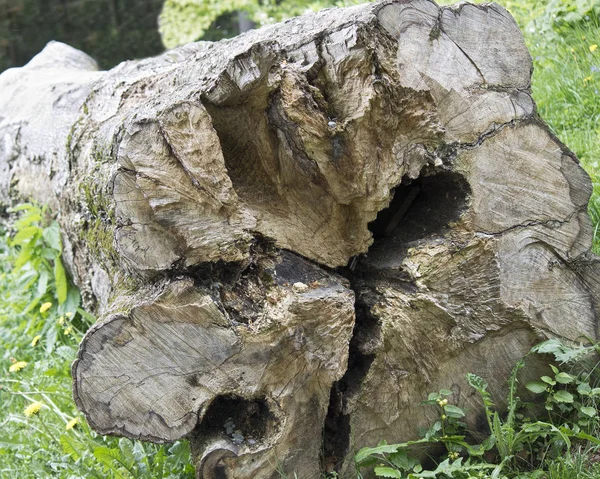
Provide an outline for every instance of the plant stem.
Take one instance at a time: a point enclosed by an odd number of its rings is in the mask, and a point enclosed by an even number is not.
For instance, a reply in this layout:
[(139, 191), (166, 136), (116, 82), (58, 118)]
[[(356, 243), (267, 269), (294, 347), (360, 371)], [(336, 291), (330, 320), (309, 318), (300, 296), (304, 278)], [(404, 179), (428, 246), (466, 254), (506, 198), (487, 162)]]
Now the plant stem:
[(50, 438), (57, 444), (59, 444), (59, 442), (52, 433), (46, 425), (39, 415), (37, 416), (44, 429)]

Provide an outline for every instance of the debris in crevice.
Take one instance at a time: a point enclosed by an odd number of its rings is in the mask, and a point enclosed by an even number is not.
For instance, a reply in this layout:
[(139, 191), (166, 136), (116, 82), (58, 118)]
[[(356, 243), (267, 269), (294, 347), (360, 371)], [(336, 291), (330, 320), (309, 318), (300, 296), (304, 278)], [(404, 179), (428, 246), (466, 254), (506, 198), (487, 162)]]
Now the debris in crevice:
[(203, 450), (205, 442), (213, 442), (217, 440), (224, 440), (239, 446), (255, 447), (267, 438), (273, 437), (279, 427), (279, 422), (265, 398), (247, 399), (233, 395), (217, 397), (211, 404), (191, 435), (190, 441), (195, 450)]

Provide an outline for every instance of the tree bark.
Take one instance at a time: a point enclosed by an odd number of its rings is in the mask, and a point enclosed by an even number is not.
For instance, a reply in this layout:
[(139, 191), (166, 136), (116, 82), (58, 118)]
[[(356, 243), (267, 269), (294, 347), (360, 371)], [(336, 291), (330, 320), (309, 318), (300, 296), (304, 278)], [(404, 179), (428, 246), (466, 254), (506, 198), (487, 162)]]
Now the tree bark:
[(64, 229), (65, 261), (88, 303), (102, 318), (85, 336), (73, 372), (75, 400), (97, 432), (160, 442), (191, 439), (199, 477), (276, 478), (279, 470), (303, 478), (319, 477), (321, 469), (350, 475), (353, 454), (362, 446), (411, 438), (430, 421), (430, 412), (418, 406), (429, 391), (451, 387), (455, 404), (476, 410), (480, 405), (463, 378), (468, 371), (487, 378), (493, 397), (503, 397), (511, 368), (539, 339), (597, 337), (597, 314), (600, 295), (598, 261), (588, 253), (593, 232), (586, 210), (592, 185), (575, 158), (538, 117), (530, 93), (531, 59), (511, 15), (496, 4), (441, 7), (427, 0), (388, 0), (374, 4), (322, 11), (216, 43), (193, 43), (151, 59), (124, 63), (107, 72), (97, 71), (90, 57), (63, 44), (51, 43), (25, 67), (0, 74), (0, 197), (5, 203), (24, 196), (52, 204)]

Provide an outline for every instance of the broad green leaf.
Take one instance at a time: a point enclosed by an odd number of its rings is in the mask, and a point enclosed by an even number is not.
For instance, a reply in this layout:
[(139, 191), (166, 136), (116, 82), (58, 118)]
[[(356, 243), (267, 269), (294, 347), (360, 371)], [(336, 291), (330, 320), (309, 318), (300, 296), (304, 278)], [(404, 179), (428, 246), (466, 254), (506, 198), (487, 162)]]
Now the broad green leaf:
[(600, 445), (600, 440), (599, 438), (583, 432), (578, 432), (572, 435), (578, 439), (582, 439), (593, 443), (597, 445)]
[[(69, 434), (61, 434), (59, 441), (61, 445), (64, 452), (70, 456), (73, 460), (77, 461), (81, 457), (78, 451), (82, 445), (77, 443)], [(82, 447), (85, 449), (85, 446)]]
[(383, 467), (379, 466), (374, 468), (374, 472), (377, 477), (381, 477), (392, 478), (402, 479), (403, 476), (402, 473), (395, 469), (390, 467)]
[(53, 353), (54, 349), (56, 343), (58, 331), (57, 330), (56, 325), (53, 324), (48, 330), (45, 337), (46, 341), (46, 350), (48, 354)]
[(24, 211), (28, 211), (34, 208), (38, 209), (32, 205), (34, 204), (28, 203), (21, 203), (21, 204), (8, 208), (7, 211), (11, 213), (16, 212)]
[(542, 382), (534, 381), (526, 384), (526, 388), (531, 391), (537, 394), (542, 393), (546, 391), (547, 385)]
[(453, 394), (453, 391), (447, 389), (443, 389), (439, 391), (440, 394), (445, 396), (449, 396)]
[(432, 439), (439, 431), (441, 431), (442, 427), (441, 420), (440, 422), (439, 420), (434, 423), (424, 435), (424, 439), (428, 441)]
[(125, 477), (122, 472), (121, 467), (125, 468), (130, 473), (132, 477), (136, 477), (133, 471), (129, 470), (128, 465), (121, 451), (116, 448), (110, 448), (102, 446), (94, 448), (93, 454), (95, 458), (103, 464), (119, 478)]
[(37, 279), (39, 275), (37, 271), (32, 270), (28, 269), (23, 269), (22, 272), (15, 282), (15, 286), (19, 289), (24, 291), (29, 289), (33, 285)]
[(592, 389), (588, 383), (583, 383), (583, 382), (578, 384), (577, 391), (580, 395), (589, 395), (592, 393)]
[(122, 454), (123, 459), (128, 466), (129, 469), (133, 468), (135, 461), (133, 450), (133, 445), (131, 440), (127, 438), (120, 438), (118, 443)]
[(564, 348), (563, 344), (557, 339), (550, 339), (534, 347), (532, 350), (540, 354), (545, 354), (559, 352)]
[(561, 390), (560, 391), (556, 391), (552, 396), (557, 402), (570, 403), (574, 402), (574, 398), (572, 394), (567, 391)]
[(363, 460), (372, 455), (392, 453), (396, 453), (401, 446), (397, 444), (389, 445), (385, 444), (376, 447), (370, 448), (362, 448), (355, 456), (355, 461), (358, 463), (362, 462)]
[(42, 296), (46, 293), (48, 284), (49, 276), (50, 276), (46, 270), (44, 270), (40, 272), (37, 292), (38, 296)]
[(14, 270), (17, 271), (23, 267), (26, 264), (33, 258), (34, 250), (31, 246), (26, 245), (22, 247), (20, 253), (14, 263)]
[(553, 386), (556, 385), (556, 381), (551, 378), (548, 376), (543, 376), (542, 375), (541, 380), (548, 384)]
[(464, 411), (460, 408), (456, 406), (452, 405), (446, 405), (444, 409), (445, 412), (447, 416), (454, 418), (460, 418), (465, 416), (465, 415)]
[(593, 417), (597, 416), (597, 412), (596, 408), (587, 406), (582, 406), (580, 409), (580, 411), (588, 416)]
[(563, 384), (569, 384), (573, 382), (574, 382), (575, 378), (569, 374), (564, 372), (558, 372), (560, 373), (556, 374), (555, 379), (558, 383)]
[[(137, 470), (143, 477), (143, 474), (147, 473), (149, 465), (149, 459), (148, 454), (145, 450), (142, 442), (138, 441), (134, 441), (132, 450)], [(162, 445), (156, 455), (158, 455), (165, 448)], [(158, 472), (153, 470), (153, 474), (154, 473)]]
[(389, 460), (398, 468), (404, 470), (409, 470), (414, 468), (419, 462), (418, 460), (408, 455), (406, 450), (402, 450), (389, 456)]
[(66, 301), (58, 306), (58, 315), (65, 315), (66, 313), (70, 313), (71, 317), (75, 315), (80, 304), (80, 295), (79, 290), (75, 287), (69, 284), (68, 288)]
[(55, 261), (54, 272), (55, 280), (56, 294), (59, 304), (61, 304), (65, 302), (67, 298), (68, 285), (64, 268), (60, 259), (57, 257)]
[(31, 240), (35, 239), (40, 232), (40, 228), (36, 226), (29, 226), (22, 229), (16, 233), (11, 242), (12, 245), (21, 245), (27, 242), (31, 242)]
[(57, 251), (51, 248), (42, 248), (41, 252), (42, 258), (46, 259), (54, 261), (54, 260), (60, 253)]
[(62, 245), (61, 243), (59, 226), (57, 222), (53, 222), (51, 226), (48, 227), (43, 230), (42, 235), (47, 244), (53, 249), (59, 252), (62, 252)]

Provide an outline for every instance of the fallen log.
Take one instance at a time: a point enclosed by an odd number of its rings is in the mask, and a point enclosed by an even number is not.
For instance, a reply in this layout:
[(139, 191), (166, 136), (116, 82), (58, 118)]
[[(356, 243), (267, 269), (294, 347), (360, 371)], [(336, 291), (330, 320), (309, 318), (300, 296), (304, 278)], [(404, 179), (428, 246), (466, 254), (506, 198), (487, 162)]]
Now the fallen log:
[(439, 7), (428, 0), (390, 0), (351, 8), (324, 10), (216, 43), (200, 42), (100, 73), (90, 57), (61, 43), (51, 43), (26, 66), (0, 74), (0, 199), (33, 198), (54, 206), (64, 230), (65, 264), (100, 319), (83, 340), (73, 371), (75, 400), (97, 432), (161, 442), (190, 439), (199, 477), (271, 478), (283, 471), (304, 478), (318, 477), (322, 470), (351, 474), (353, 454), (362, 446), (408, 439), (429, 422), (428, 412), (418, 406), (430, 390), (452, 388), (455, 404), (476, 409), (479, 403), (464, 382), (465, 371), (488, 378), (492, 395), (502, 397), (512, 365), (543, 337), (597, 337), (598, 263), (589, 253), (592, 231), (586, 209), (592, 185), (575, 158), (538, 117), (530, 92), (531, 60), (514, 20), (498, 4)]

